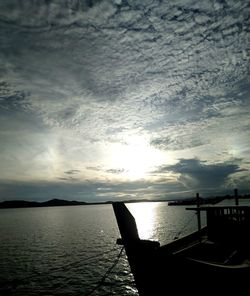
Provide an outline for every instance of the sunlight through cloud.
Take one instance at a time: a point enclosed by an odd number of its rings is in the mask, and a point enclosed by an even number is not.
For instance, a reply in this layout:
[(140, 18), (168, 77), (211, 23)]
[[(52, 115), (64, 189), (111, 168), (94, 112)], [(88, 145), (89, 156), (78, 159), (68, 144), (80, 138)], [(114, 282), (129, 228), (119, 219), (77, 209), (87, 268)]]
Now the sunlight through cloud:
[(160, 151), (151, 146), (145, 137), (141, 136), (132, 136), (125, 139), (126, 143), (125, 144), (119, 143), (114, 144), (110, 149), (110, 163), (112, 167), (120, 168), (123, 169), (123, 176), (128, 179), (133, 180), (144, 178), (146, 178), (148, 173), (155, 167), (159, 166), (166, 159), (166, 155), (165, 155)]

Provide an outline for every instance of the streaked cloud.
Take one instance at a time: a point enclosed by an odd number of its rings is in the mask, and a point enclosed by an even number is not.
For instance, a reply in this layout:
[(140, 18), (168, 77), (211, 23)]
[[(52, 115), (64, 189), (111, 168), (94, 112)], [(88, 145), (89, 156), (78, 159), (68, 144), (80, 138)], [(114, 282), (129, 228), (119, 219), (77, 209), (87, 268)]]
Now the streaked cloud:
[[(1, 179), (24, 182), (59, 182), (74, 182), (89, 180), (115, 182), (135, 181), (156, 182), (160, 176), (155, 175), (153, 181), (151, 172), (156, 171), (160, 161), (165, 167), (182, 165), (179, 159), (200, 160), (187, 163), (193, 168), (197, 167), (206, 174), (209, 166), (220, 174), (218, 186), (228, 182), (228, 176), (236, 175), (245, 189), (248, 185), (247, 171), (250, 167), (249, 160), (250, 119), (249, 114), (249, 1), (195, 1), (191, 0), (163, 1), (140, 0), (132, 1), (109, 0), (97, 1), (19, 1), (2, 0), (0, 4), (0, 141)], [(165, 180), (172, 193), (187, 189), (173, 185), (173, 178)], [(241, 159), (234, 173), (227, 171), (231, 159)], [(142, 155), (130, 152), (135, 149), (130, 139), (138, 139)], [(143, 157), (146, 164), (143, 171), (132, 174), (137, 165), (143, 167)], [(123, 161), (115, 162), (121, 151), (125, 154)]]
[(80, 171), (75, 169), (73, 169), (71, 170), (63, 172), (68, 175), (74, 175), (80, 173)]

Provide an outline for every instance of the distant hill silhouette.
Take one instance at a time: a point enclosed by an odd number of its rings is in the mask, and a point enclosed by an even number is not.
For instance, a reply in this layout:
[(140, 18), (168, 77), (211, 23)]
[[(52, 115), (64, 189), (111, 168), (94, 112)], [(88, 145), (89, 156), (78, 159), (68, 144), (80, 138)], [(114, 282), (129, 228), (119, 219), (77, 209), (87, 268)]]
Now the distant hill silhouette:
[(35, 207), (40, 206), (40, 203), (36, 202), (32, 202), (21, 200), (14, 200), (10, 201), (4, 201), (0, 203), (0, 208), (10, 208), (19, 207), (17, 208), (22, 207)]
[(58, 199), (54, 199), (44, 202), (31, 202), (23, 200), (16, 200), (8, 201), (4, 201), (0, 203), (0, 208), (14, 208), (33, 207), (39, 207), (58, 206), (63, 206), (80, 205), (84, 205), (88, 204), (86, 202), (70, 201)]
[(44, 207), (45, 206), (60, 206), (77, 205), (84, 205), (87, 203), (85, 202), (72, 201), (57, 199), (53, 199), (42, 203)]
[[(37, 207), (45, 207), (60, 206), (64, 206), (85, 205), (95, 205), (108, 204), (112, 204), (113, 202), (114, 201), (96, 202), (87, 202), (71, 201), (59, 199), (51, 199), (51, 200), (43, 202), (39, 202), (20, 200), (16, 200), (6, 201), (0, 202), (0, 209), (3, 208), (16, 208)], [(148, 202), (166, 202), (169, 200), (152, 200), (143, 199), (139, 200), (121, 200), (121, 202), (127, 203)]]
[[(43, 202), (28, 201), (22, 200), (16, 200), (6, 201), (0, 202), (0, 209), (9, 208), (16, 208), (37, 207), (44, 207), (63, 206), (86, 205), (91, 205), (112, 204), (114, 201), (94, 202), (87, 202), (71, 201), (60, 199), (53, 199)], [(120, 200), (121, 202), (126, 203), (150, 202), (168, 202), (168, 205), (193, 205), (197, 203), (197, 198), (185, 198), (181, 199), (170, 200), (162, 199), (150, 200), (146, 199), (128, 200)], [(225, 199), (233, 199), (234, 196), (227, 195), (225, 196), (219, 196), (203, 198), (200, 198), (200, 204), (215, 204)], [(246, 194), (244, 195), (239, 195), (239, 199), (250, 198), (250, 194)]]

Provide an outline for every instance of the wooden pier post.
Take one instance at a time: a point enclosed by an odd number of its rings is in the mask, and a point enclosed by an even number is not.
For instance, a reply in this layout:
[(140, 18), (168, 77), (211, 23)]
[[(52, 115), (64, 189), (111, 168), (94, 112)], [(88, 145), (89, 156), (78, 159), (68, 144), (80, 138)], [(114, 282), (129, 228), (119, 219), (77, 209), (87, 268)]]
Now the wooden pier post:
[(235, 190), (234, 188), (235, 205), (239, 205), (238, 191), (237, 187)]
[(202, 230), (201, 229), (201, 214), (199, 209), (198, 208), (200, 207), (200, 200), (199, 193), (196, 193), (197, 208), (198, 209), (197, 211), (197, 217), (198, 227), (198, 231)]

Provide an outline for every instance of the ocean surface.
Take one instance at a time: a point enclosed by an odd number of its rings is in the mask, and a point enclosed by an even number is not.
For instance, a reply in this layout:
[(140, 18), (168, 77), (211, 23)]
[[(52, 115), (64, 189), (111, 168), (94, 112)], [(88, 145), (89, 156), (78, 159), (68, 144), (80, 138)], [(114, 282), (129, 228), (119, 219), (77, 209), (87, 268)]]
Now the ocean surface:
[[(0, 296), (12, 295), (19, 296), (47, 295), (64, 296), (69, 295), (73, 296), (102, 295), (138, 295), (126, 258), (125, 252), (121, 252), (121, 246), (116, 245), (116, 239), (120, 237), (112, 207), (112, 205), (89, 205), (85, 206), (54, 207), (34, 208), (6, 209), (0, 210)], [(166, 202), (146, 202), (126, 204), (136, 219), (140, 238), (158, 240), (162, 245), (195, 230), (197, 226), (196, 216), (194, 212), (185, 210), (187, 206), (168, 206)]]

